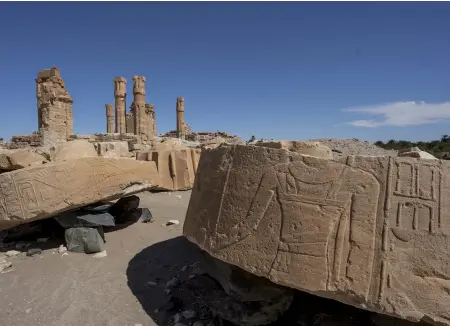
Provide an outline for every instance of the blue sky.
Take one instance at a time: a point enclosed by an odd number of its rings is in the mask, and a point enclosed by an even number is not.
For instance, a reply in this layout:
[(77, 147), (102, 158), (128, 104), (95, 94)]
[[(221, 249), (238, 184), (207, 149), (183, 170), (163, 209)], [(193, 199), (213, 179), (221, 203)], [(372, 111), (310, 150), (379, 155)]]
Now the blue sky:
[(163, 132), (176, 128), (175, 105), (177, 95), (185, 98), (186, 121), (197, 131), (224, 131), (239, 135), (246, 139), (250, 137), (282, 139), (338, 138), (430, 140), (450, 133), (450, 3), (439, 2), (405, 3), (354, 3), (224, 2), (70, 3), (1, 3), (0, 8), (0, 90), (1, 100), (0, 137), (8, 138), (15, 134), (27, 134), (37, 129), (35, 78), (39, 70), (58, 66), (74, 101), (73, 109), (75, 133), (106, 132), (105, 103), (114, 103), (112, 79), (116, 76), (123, 76), (128, 80), (127, 108), (132, 102), (132, 74), (143, 75), (147, 77), (147, 102), (155, 104), (158, 131)]

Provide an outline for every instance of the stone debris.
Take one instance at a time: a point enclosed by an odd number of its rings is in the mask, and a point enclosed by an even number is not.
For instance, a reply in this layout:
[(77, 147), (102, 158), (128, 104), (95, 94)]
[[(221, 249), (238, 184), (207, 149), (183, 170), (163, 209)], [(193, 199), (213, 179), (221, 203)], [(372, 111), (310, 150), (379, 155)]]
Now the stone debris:
[[(216, 149), (203, 151), (184, 224), (183, 234), (211, 256), (280, 285), (333, 299), (347, 304), (413, 321), (427, 320), (439, 325), (450, 325), (450, 298), (446, 266), (450, 259), (450, 241), (447, 229), (450, 218), (447, 208), (450, 204), (446, 192), (450, 185), (450, 162), (435, 160), (413, 160), (409, 158), (350, 156), (335, 160), (328, 160), (278, 149), (250, 146), (222, 146)], [(210, 292), (200, 294), (214, 300)]]
[(61, 254), (66, 253), (67, 251), (67, 247), (63, 246), (65, 245), (60, 245), (58, 249), (58, 253)]
[(20, 251), (14, 250), (10, 250), (4, 253), (6, 257), (14, 257), (19, 255), (20, 253)]
[(139, 222), (146, 223), (150, 223), (154, 221), (153, 218), (153, 216), (151, 212), (148, 208), (139, 208), (136, 210), (140, 210), (141, 213), (139, 218)]
[(178, 225), (181, 223), (177, 220), (170, 220), (164, 225), (169, 226), (174, 225)]
[(38, 238), (37, 241), (39, 243), (44, 243), (49, 242), (47, 241), (51, 238)]
[(97, 253), (92, 256), (94, 258), (102, 258), (107, 257), (107, 253), (106, 250), (104, 250), (102, 251)]
[(0, 175), (0, 191), (4, 194), (3, 209), (0, 209), (0, 229), (6, 229), (26, 222), (30, 220), (38, 220), (53, 216), (65, 211), (97, 202), (101, 200), (110, 200), (133, 194), (140, 191), (152, 189), (158, 185), (159, 179), (154, 163), (125, 159), (108, 159), (97, 157), (87, 157), (59, 163), (51, 163), (36, 167), (31, 167), (6, 173)]
[(156, 164), (160, 179), (160, 184), (157, 190), (168, 190), (170, 191), (191, 189), (193, 185), (201, 151), (200, 149), (182, 148), (176, 148), (178, 149), (158, 150), (140, 153), (136, 156), (138, 160), (148, 161), (152, 161)]
[(105, 241), (102, 227), (74, 227), (66, 230), (65, 233), (65, 238), (67, 246), (68, 251), (80, 253), (83, 252), (87, 254), (96, 253), (106, 250), (104, 245)]
[(92, 157), (97, 157), (97, 153), (92, 143), (85, 140), (75, 140), (59, 144), (51, 148), (49, 152), (50, 152), (51, 162), (62, 162), (81, 158)]
[(42, 249), (36, 248), (32, 248), (27, 251), (26, 256), (31, 257), (38, 256), (36, 255), (41, 255), (42, 253)]
[(398, 151), (398, 157), (411, 157), (415, 158), (426, 159), (436, 160), (438, 159), (431, 154), (425, 151), (422, 151), (420, 148), (416, 147), (412, 147), (410, 148), (402, 149)]
[(43, 156), (34, 152), (25, 150), (4, 150), (0, 152), (0, 170), (9, 171), (25, 168), (26, 167), (40, 165), (48, 162), (46, 158)]
[(12, 266), (12, 263), (7, 261), (4, 259), (0, 258), (0, 273), (4, 273), (8, 271), (8, 268), (9, 270)]

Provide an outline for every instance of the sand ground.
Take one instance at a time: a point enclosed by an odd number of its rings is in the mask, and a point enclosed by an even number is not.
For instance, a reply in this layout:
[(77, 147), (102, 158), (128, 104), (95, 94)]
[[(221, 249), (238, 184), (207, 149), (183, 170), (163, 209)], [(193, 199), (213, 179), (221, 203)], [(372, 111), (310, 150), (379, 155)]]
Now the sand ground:
[[(13, 263), (11, 271), (0, 275), (0, 325), (5, 326), (104, 326), (167, 325), (164, 309), (158, 310), (169, 299), (165, 291), (166, 283), (174, 277), (188, 277), (198, 260), (198, 252), (194, 246), (181, 237), (182, 227), (190, 196), (190, 191), (167, 193), (141, 193), (141, 207), (149, 207), (154, 217), (154, 223), (137, 223), (123, 229), (107, 233), (106, 240), (107, 257), (94, 259), (91, 255), (72, 253), (65, 255), (59, 254), (56, 249), (60, 245), (55, 243), (51, 249), (45, 249), (41, 256), (28, 257), (23, 253), (7, 259)], [(162, 226), (170, 219), (180, 220), (180, 225)]]

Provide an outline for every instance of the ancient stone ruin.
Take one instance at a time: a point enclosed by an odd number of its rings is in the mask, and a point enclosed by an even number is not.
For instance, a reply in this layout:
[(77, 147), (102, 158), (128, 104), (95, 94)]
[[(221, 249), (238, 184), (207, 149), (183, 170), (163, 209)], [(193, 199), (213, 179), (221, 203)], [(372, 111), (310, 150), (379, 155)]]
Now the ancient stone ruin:
[(73, 134), (73, 121), (72, 106), (73, 100), (67, 90), (63, 79), (61, 78), (59, 69), (54, 67), (50, 69), (40, 71), (36, 80), (36, 91), (38, 111), (38, 127), (44, 144), (53, 144), (58, 142), (65, 141)]
[(126, 111), (126, 84), (127, 82), (125, 78), (121, 77), (114, 78), (114, 82), (115, 90), (114, 88), (115, 106), (115, 132), (121, 134), (126, 132), (126, 119), (125, 115)]
[(329, 152), (319, 146), (316, 154), (313, 146), (291, 146), (296, 152), (283, 148), (258, 146), (222, 145), (215, 149), (203, 151), (200, 160), (183, 231), (184, 235), (211, 256), (280, 285), (340, 301), (353, 306), (413, 321), (425, 321), (439, 325), (450, 325), (450, 285), (449, 281), (450, 243), (449, 227), (450, 215), (450, 202), (447, 195), (450, 184), (450, 164), (445, 161), (409, 158), (349, 156), (333, 161)]

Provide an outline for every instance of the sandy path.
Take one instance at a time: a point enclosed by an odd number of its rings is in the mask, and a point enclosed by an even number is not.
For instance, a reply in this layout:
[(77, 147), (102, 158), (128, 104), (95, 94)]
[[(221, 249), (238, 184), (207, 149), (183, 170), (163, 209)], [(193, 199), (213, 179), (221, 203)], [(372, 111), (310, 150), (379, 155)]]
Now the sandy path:
[[(141, 194), (141, 207), (150, 207), (156, 222), (147, 224), (137, 223), (127, 228), (105, 234), (108, 257), (97, 259), (89, 255), (70, 253), (64, 256), (55, 252), (55, 249), (45, 250), (40, 257), (26, 257), (24, 253), (9, 259), (13, 264), (13, 271), (0, 275), (0, 325), (5, 326), (53, 326), (106, 325), (110, 326), (158, 325), (157, 321), (165, 317), (154, 311), (168, 299), (164, 291), (166, 282), (179, 273), (184, 265), (190, 265), (197, 260), (195, 248), (180, 236), (191, 191), (180, 192), (152, 194), (146, 193)], [(169, 219), (178, 219), (181, 224), (167, 227), (161, 225)], [(183, 273), (189, 274), (193, 267), (189, 266)], [(158, 285), (148, 285), (148, 281), (154, 281)]]

